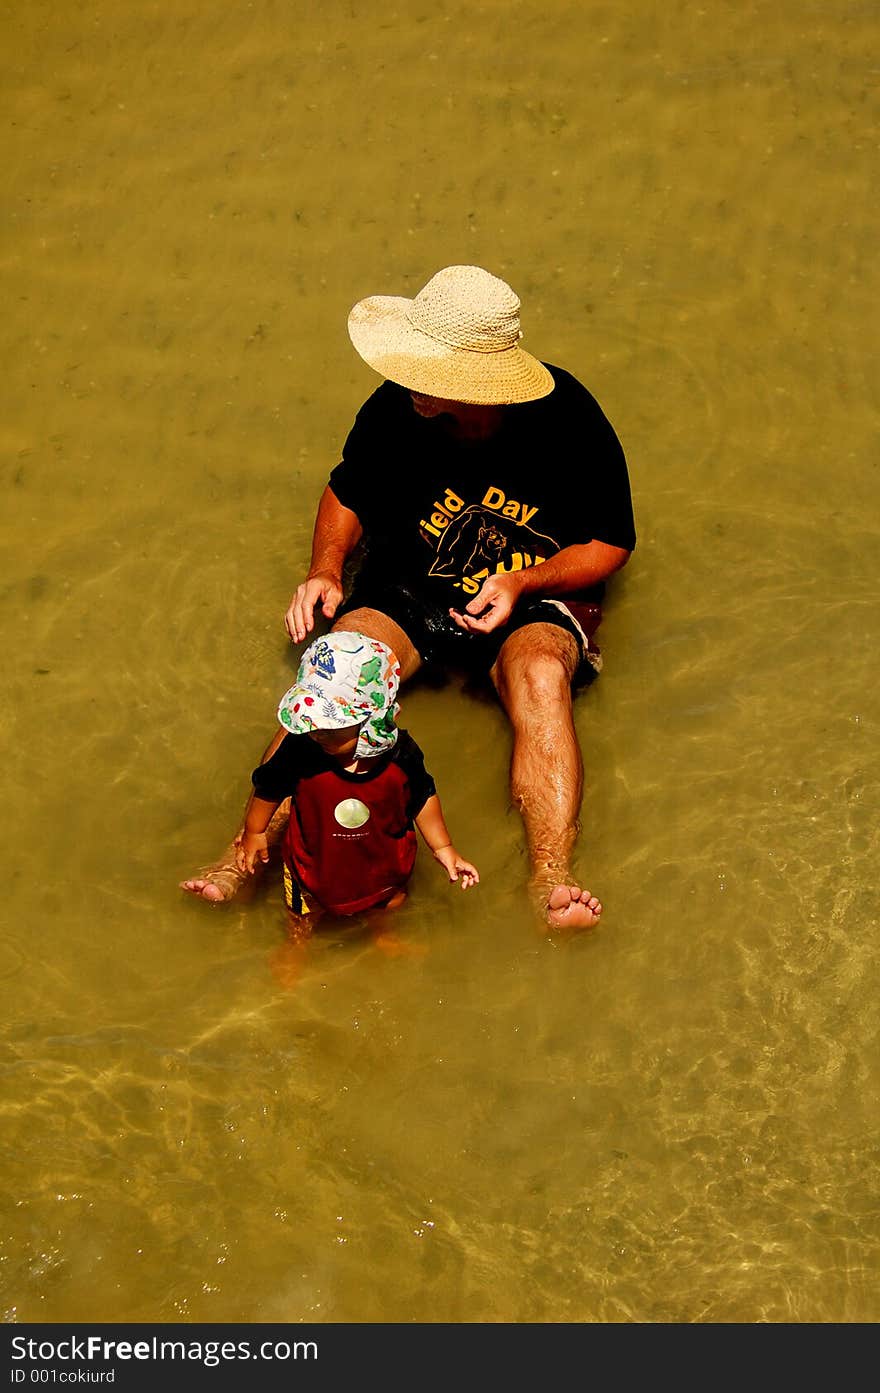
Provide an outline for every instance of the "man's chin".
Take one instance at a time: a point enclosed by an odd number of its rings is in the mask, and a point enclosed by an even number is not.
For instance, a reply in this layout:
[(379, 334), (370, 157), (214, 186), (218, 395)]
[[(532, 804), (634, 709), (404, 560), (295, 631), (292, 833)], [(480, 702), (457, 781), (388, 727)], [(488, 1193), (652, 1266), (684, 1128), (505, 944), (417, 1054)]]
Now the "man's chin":
[(420, 416), (427, 419), (433, 418), (443, 414), (449, 414), (443, 402), (437, 399), (424, 398), (410, 392), (412, 405), (415, 412)]

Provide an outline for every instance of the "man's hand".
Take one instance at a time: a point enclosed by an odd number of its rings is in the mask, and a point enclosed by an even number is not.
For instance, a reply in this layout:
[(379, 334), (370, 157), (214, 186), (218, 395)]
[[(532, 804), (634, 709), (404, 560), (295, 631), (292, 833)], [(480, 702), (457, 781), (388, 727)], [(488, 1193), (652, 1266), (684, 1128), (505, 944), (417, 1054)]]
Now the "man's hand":
[(515, 573), (489, 576), (479, 592), (463, 611), (449, 610), (450, 616), (459, 628), (475, 634), (486, 634), (505, 624), (510, 617), (519, 594), (520, 587)]
[(320, 601), (324, 617), (332, 619), (343, 597), (343, 588), (339, 577), (326, 573), (311, 574), (296, 590), (285, 617), (285, 626), (292, 641), (301, 642), (314, 627), (314, 608)]

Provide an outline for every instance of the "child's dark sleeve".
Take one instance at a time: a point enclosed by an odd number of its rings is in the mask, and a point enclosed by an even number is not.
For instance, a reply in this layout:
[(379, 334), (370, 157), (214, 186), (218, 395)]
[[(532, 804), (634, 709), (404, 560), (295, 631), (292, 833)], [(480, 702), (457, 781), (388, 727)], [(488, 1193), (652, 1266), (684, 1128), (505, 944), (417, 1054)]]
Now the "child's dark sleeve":
[(253, 770), (251, 779), (256, 795), (268, 802), (280, 802), (292, 793), (303, 771), (303, 754), (301, 742), (308, 737), (297, 737), (287, 734), (271, 758)]
[(407, 813), (410, 820), (414, 820), (421, 812), (429, 798), (435, 795), (436, 787), (432, 777), (425, 768), (423, 752), (406, 730), (400, 730), (394, 756), (406, 775), (409, 788), (409, 797)]

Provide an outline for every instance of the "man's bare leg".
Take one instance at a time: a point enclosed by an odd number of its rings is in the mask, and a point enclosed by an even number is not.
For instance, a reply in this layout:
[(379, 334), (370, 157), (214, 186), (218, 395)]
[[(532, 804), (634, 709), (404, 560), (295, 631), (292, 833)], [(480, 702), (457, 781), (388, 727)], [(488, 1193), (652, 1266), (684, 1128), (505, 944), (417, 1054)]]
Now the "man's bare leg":
[[(370, 609), (362, 608), (350, 612), (334, 624), (334, 629), (359, 632), (386, 644), (395, 652), (401, 667), (401, 678), (406, 681), (420, 666), (420, 656), (402, 629), (383, 613)], [(180, 888), (211, 903), (223, 903), (233, 899), (252, 878), (240, 871), (236, 864), (235, 853), (239, 832), (220, 857), (196, 875), (180, 883)], [(266, 831), (270, 850), (280, 843), (287, 825), (291, 801), (287, 798), (276, 811)], [(285, 734), (280, 726), (258, 762), (264, 763), (274, 754)]]
[(532, 868), (532, 889), (544, 919), (553, 928), (581, 929), (593, 926), (601, 916), (601, 902), (575, 882), (568, 867), (579, 830), (579, 814), (583, 788), (583, 763), (573, 723), (571, 684), (579, 660), (574, 638), (556, 625), (532, 624), (514, 632), (504, 643), (491, 675), (512, 725), (511, 796), (523, 819)]
[[(211, 903), (224, 903), (234, 898), (244, 886), (252, 882), (256, 877), (240, 871), (236, 863), (236, 850), (240, 831), (220, 857), (193, 877), (180, 882), (180, 888)], [(281, 803), (272, 817), (266, 831), (270, 855), (283, 839), (290, 813), (290, 798)], [(274, 751), (270, 747), (259, 763), (264, 763)], [(258, 868), (254, 875), (261, 874)]]
[(348, 631), (362, 633), (387, 645), (395, 654), (400, 665), (402, 682), (409, 680), (418, 669), (421, 663), (420, 655), (401, 627), (386, 615), (373, 609), (363, 607), (348, 612), (333, 623), (333, 631)]

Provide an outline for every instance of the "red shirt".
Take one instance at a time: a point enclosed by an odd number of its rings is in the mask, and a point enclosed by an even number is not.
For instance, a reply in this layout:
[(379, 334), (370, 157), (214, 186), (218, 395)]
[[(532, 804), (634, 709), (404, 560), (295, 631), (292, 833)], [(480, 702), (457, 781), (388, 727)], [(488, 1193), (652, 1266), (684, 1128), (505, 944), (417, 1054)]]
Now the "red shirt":
[(287, 735), (272, 758), (252, 773), (256, 795), (272, 802), (291, 796), (291, 811), (284, 846), (284, 855), (297, 881), (329, 911), (349, 915), (381, 903), (406, 884), (413, 870), (417, 844), (414, 821), (436, 788), (425, 768), (422, 753), (407, 732), (401, 730), (393, 750), (370, 761), (366, 774), (350, 773), (307, 736)]

